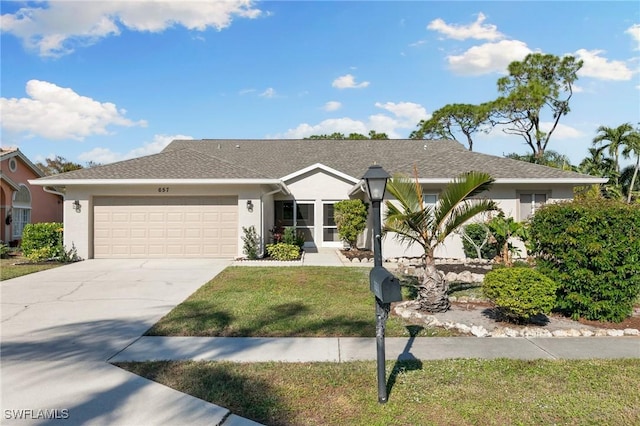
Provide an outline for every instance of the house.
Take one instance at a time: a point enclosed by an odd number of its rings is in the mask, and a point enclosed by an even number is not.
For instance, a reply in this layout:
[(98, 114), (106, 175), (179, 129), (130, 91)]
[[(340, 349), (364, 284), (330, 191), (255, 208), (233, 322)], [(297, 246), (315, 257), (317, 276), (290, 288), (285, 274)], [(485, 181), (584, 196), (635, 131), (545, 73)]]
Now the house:
[(37, 167), (17, 148), (0, 148), (0, 216), (2, 220), (0, 227), (0, 241), (16, 246), (22, 238), (22, 232), (25, 225), (29, 223), (50, 222), (63, 222), (63, 194), (40, 184), (33, 184), (29, 182), (44, 176), (41, 170)]
[[(416, 166), (428, 201), (437, 202), (438, 194), (449, 181), (463, 172), (474, 170), (489, 172), (497, 181), (487, 196), (493, 198), (508, 215), (523, 221), (545, 202), (572, 199), (574, 186), (601, 183), (602, 179), (576, 173), (469, 151), (456, 141), (392, 140), (174, 140), (161, 153), (87, 169), (78, 170), (34, 180), (32, 184), (65, 188), (65, 245), (74, 244), (82, 258), (163, 257), (242, 257), (242, 228), (254, 225), (264, 244), (270, 242), (270, 231), (275, 225), (292, 226), (304, 236), (308, 247), (342, 247), (333, 217), (333, 203), (348, 198), (366, 198), (361, 178), (371, 164), (379, 164), (392, 174), (401, 173), (411, 176)], [(385, 257), (416, 254), (397, 244), (393, 238), (385, 238), (382, 251)], [(460, 241), (453, 238), (436, 255), (450, 257), (464, 257)], [(361, 244), (370, 248), (371, 234), (366, 232)]]

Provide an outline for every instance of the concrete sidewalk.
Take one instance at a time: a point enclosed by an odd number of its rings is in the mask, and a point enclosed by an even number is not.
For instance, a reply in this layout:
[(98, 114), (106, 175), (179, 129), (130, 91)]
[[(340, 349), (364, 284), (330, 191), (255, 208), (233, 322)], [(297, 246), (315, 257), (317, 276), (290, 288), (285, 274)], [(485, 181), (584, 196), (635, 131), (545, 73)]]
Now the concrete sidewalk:
[[(376, 359), (376, 338), (228, 338), (143, 336), (109, 360), (109, 362), (163, 360), (201, 360), (243, 362), (266, 362), (270, 361), (293, 362), (344, 362)], [(464, 358), (490, 359), (503, 358), (531, 360), (541, 359), (640, 358), (640, 338), (634, 337), (524, 338), (486, 338), (464, 337), (440, 338), (430, 337), (408, 338), (386, 338), (386, 360), (434, 360)]]

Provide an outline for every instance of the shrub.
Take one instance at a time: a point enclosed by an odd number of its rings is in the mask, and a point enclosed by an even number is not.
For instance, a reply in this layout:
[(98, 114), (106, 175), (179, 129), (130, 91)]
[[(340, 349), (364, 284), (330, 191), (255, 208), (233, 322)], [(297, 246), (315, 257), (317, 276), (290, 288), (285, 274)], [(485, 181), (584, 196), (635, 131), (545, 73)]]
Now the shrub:
[(299, 258), (300, 254), (300, 249), (298, 245), (293, 244), (279, 243), (274, 244), (270, 244), (266, 246), (266, 250), (269, 256), (277, 260), (284, 261), (295, 260)]
[(64, 249), (63, 246), (63, 225), (60, 223), (38, 223), (25, 225), (22, 237), (21, 248), (24, 256), (34, 261), (58, 257)]
[(368, 204), (359, 199), (354, 199), (350, 200), (343, 200), (334, 204), (334, 217), (336, 224), (338, 233), (341, 239), (349, 244), (350, 248), (357, 249), (357, 240), (359, 235), (365, 230), (368, 213)]
[(0, 258), (5, 259), (9, 257), (10, 249), (8, 245), (1, 241), (0, 242)]
[(555, 305), (557, 285), (554, 281), (533, 269), (517, 267), (493, 270), (486, 274), (483, 284), (483, 292), (496, 306), (503, 315), (512, 320), (525, 321), (538, 314), (548, 314)]
[(304, 237), (301, 235), (296, 235), (295, 228), (291, 227), (285, 228), (280, 242), (285, 244), (294, 245), (300, 248), (301, 250), (304, 245)]
[[(486, 225), (478, 223), (471, 223), (463, 228), (462, 233), (463, 238), (462, 238), (464, 253), (467, 258), (473, 258), (492, 259), (499, 253), (495, 245), (489, 242), (490, 232)], [(478, 257), (478, 249), (480, 252), (480, 257)]]
[(258, 258), (259, 242), (259, 238), (256, 231), (255, 226), (251, 225), (253, 226), (247, 227), (241, 227), (244, 234), (242, 238), (244, 244), (243, 247), (243, 252), (247, 257), (249, 259), (253, 260)]
[(640, 208), (610, 200), (582, 200), (571, 202), (547, 205), (536, 213), (531, 222), (531, 243), (540, 270), (559, 284), (558, 307), (576, 319), (580, 317), (595, 320), (619, 322), (632, 314), (634, 302), (640, 293)]

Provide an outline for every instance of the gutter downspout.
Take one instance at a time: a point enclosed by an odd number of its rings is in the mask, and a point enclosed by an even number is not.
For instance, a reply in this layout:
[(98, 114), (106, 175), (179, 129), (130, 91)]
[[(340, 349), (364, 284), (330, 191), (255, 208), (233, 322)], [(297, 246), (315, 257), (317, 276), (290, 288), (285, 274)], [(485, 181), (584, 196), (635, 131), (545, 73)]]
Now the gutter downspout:
[(58, 195), (62, 197), (64, 202), (65, 196), (65, 194), (58, 191), (56, 191), (52, 189), (48, 189), (48, 187), (44, 186), (42, 188), (44, 192), (50, 193), (56, 195)]

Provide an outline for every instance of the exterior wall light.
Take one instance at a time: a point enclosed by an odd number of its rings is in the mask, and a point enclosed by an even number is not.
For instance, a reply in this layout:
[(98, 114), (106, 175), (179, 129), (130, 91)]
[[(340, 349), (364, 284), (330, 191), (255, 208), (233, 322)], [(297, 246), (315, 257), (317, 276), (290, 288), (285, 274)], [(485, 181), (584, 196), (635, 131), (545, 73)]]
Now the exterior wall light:
[(247, 209), (249, 212), (253, 212), (254, 205), (253, 204), (252, 200), (247, 200), (246, 205)]
[(72, 205), (74, 209), (77, 213), (80, 213), (81, 211), (81, 205), (79, 201), (80, 200), (75, 200)]

